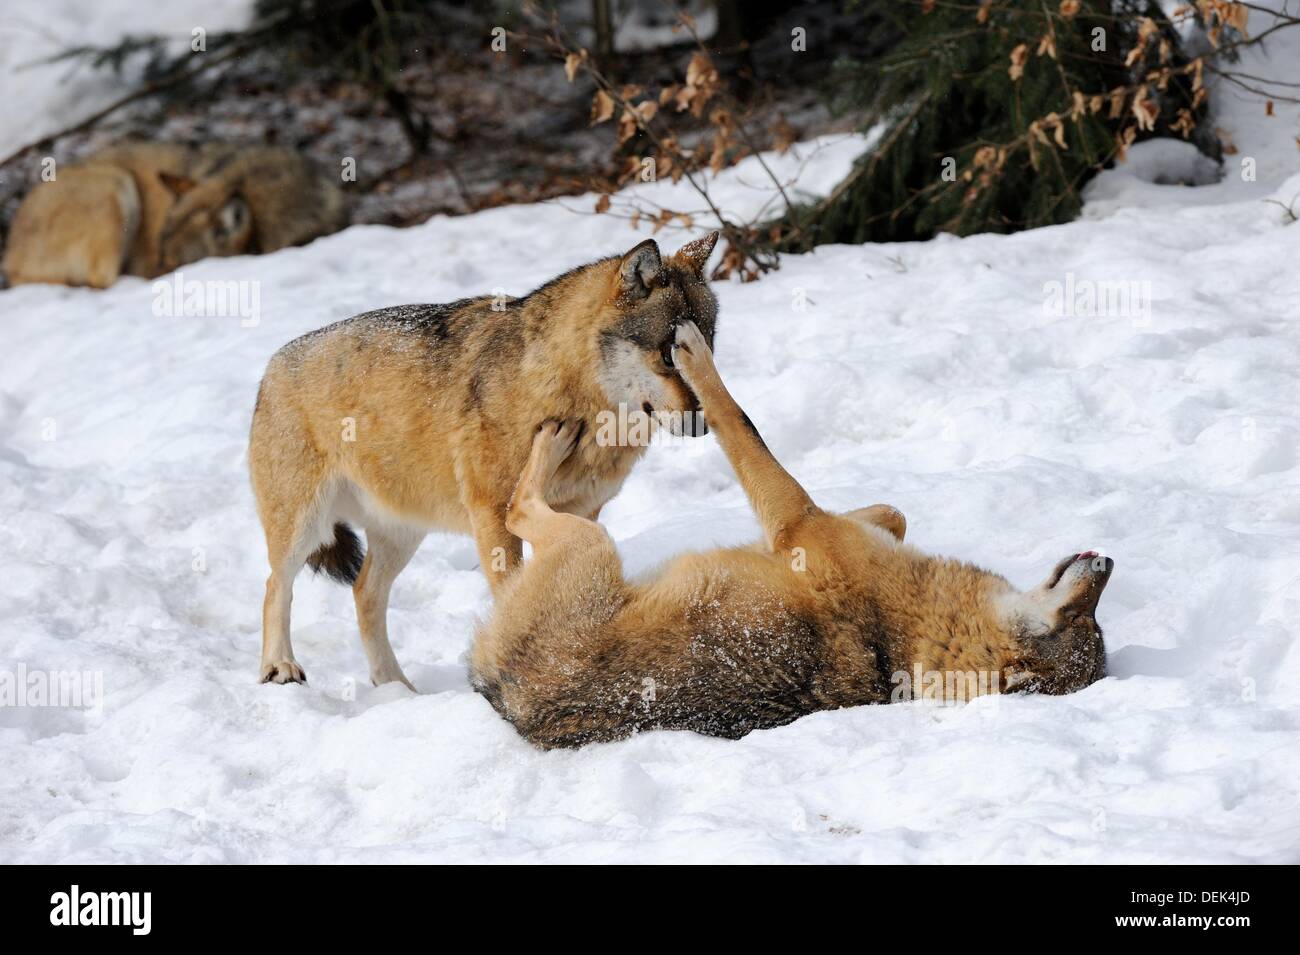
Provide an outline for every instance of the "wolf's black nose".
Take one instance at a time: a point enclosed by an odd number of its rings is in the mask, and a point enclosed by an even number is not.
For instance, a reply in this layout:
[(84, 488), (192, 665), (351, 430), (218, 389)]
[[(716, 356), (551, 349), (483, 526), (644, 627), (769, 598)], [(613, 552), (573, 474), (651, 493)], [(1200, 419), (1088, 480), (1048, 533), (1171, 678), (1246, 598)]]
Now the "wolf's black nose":
[(1113, 570), (1114, 564), (1114, 560), (1108, 557), (1098, 555), (1094, 552), (1090, 552), (1086, 554), (1080, 555), (1080, 559), (1084, 559), (1088, 561), (1089, 570), (1094, 574), (1100, 576), (1109, 576)]

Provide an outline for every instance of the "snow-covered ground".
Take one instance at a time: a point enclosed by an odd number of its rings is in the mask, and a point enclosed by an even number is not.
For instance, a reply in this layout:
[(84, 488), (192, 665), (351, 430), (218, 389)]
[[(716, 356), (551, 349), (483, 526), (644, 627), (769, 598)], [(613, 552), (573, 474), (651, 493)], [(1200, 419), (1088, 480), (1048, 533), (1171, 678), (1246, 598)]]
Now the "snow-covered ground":
[(49, 62), (50, 58), (76, 47), (110, 47), (126, 36), (166, 36), (174, 50), (201, 47), (194, 56), (205, 56), (206, 36), (243, 26), (250, 14), (250, 0), (173, 0), (145, 2), (138, 0), (5, 0), (0, 23), (0, 87), (5, 94), (0, 113), (0, 156), (5, 156), (84, 119), (137, 88), (141, 65), (137, 56), (120, 77), (107, 70), (95, 70), (82, 61)]
[[(1101, 607), (1111, 676), (1072, 697), (989, 698), (947, 709), (915, 703), (823, 713), (733, 742), (664, 731), (573, 752), (536, 752), (467, 687), (464, 661), (474, 621), (491, 607), (469, 538), (433, 534), (396, 585), (390, 618), (396, 652), (421, 693), (368, 686), (348, 589), (304, 576), (295, 591), (294, 642), (310, 686), (256, 684), (265, 557), (245, 471), (246, 430), (263, 363), (280, 344), (305, 331), (374, 306), (527, 289), (580, 262), (627, 248), (640, 238), (622, 220), (573, 213), (591, 200), (495, 210), (404, 230), (359, 226), (299, 250), (187, 266), (184, 279), (257, 283), (257, 319), (157, 316), (151, 283), (129, 278), (107, 292), (23, 286), (0, 294), (0, 674), (89, 671), (93, 707), (0, 706), (0, 861), (1185, 861), (1297, 861), (1300, 851), (1300, 285), (1296, 226), (1280, 206), (1300, 194), (1297, 112), (1226, 98), (1217, 122), (1237, 140), (1224, 183), (1192, 189), (1150, 183), (1183, 158), (1157, 143), (1095, 183), (1082, 221), (1029, 233), (905, 245), (819, 248), (753, 285), (720, 283), (719, 367), (777, 455), (826, 507), (889, 501), (904, 510), (916, 545), (976, 561), (1030, 585), (1068, 552), (1096, 547), (1118, 562)], [(602, 517), (634, 570), (684, 549), (745, 540), (757, 530), (714, 438), (655, 447)], [(1125, 314), (1049, 314), (1054, 285), (1137, 283)], [(830, 189), (862, 144), (854, 138), (799, 148), (805, 189)], [(754, 166), (742, 166), (717, 184), (725, 205), (751, 208), (763, 198)], [(641, 186), (671, 206), (695, 206), (679, 185)], [(1240, 157), (1258, 157), (1258, 180), (1240, 180)]]

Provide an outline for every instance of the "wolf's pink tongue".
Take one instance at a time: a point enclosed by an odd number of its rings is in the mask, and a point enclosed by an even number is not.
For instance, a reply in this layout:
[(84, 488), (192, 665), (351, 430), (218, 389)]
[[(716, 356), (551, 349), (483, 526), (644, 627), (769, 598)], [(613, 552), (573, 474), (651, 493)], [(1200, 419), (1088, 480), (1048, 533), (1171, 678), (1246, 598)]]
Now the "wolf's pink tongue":
[(1088, 550), (1077, 555), (1076, 559), (1081, 559), (1097, 557), (1098, 553), (1092, 550)]

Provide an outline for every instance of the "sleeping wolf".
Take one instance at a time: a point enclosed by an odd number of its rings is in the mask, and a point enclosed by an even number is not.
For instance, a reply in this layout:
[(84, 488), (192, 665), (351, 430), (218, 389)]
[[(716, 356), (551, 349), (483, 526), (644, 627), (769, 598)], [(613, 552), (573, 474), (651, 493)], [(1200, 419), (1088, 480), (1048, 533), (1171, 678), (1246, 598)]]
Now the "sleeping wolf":
[(108, 288), (123, 274), (152, 278), (204, 257), (270, 252), (339, 230), (348, 223), (346, 197), (326, 172), (289, 148), (211, 144), (196, 149), (167, 143), (130, 143), (103, 150), (81, 163), (57, 169), (55, 179), (39, 183), (24, 199), (11, 225), (3, 266), (10, 284), (45, 283)]
[(559, 513), (552, 507), (554, 474), (562, 473), (583, 430), (579, 422), (550, 420), (539, 428), (507, 513), (506, 526), (533, 546), (534, 555), (499, 593), (491, 620), (477, 633), (471, 663), (472, 683), (524, 737), (544, 749), (617, 739), (644, 728), (676, 728), (734, 739), (756, 729), (784, 724), (813, 711), (890, 701), (900, 673), (998, 674), (1001, 679), (979, 682), (975, 692), (1071, 692), (1104, 676), (1104, 645), (1094, 612), (1114, 562), (1089, 552), (1062, 559), (1042, 585), (1021, 593), (998, 575), (953, 560), (928, 556), (903, 543), (906, 522), (898, 511), (880, 504), (842, 515), (824, 512), (780, 465), (717, 375), (707, 338), (689, 321), (677, 328), (672, 360), (697, 397), (756, 513), (766, 539), (759, 545), (683, 555), (644, 583), (625, 581), (613, 542), (600, 525), (581, 515)]
[[(718, 304), (703, 276), (717, 233), (690, 243), (666, 260), (651, 239), (624, 254), (569, 271), (520, 299), (482, 297), (438, 305), (408, 305), (373, 311), (308, 334), (273, 355), (262, 381), (252, 422), (249, 453), (251, 477), (271, 566), (263, 611), (262, 681), (281, 683), (305, 680), (289, 643), (292, 581), (305, 563), (353, 586), (361, 637), (373, 682), (407, 681), (391, 650), (385, 623), (390, 587), (431, 528), (472, 533), (488, 583), (496, 594), (521, 558), (521, 541), (506, 528), (506, 507), (531, 445), (536, 421), (551, 416), (587, 422), (569, 457), (553, 474), (546, 494), (552, 507), (593, 519), (614, 495), (645, 448), (643, 442), (612, 442), (593, 426), (603, 413), (664, 424), (674, 433), (699, 434), (706, 430), (693, 395), (672, 364), (673, 327), (693, 320), (711, 342)], [(363, 556), (351, 525), (365, 529), (368, 552)]]

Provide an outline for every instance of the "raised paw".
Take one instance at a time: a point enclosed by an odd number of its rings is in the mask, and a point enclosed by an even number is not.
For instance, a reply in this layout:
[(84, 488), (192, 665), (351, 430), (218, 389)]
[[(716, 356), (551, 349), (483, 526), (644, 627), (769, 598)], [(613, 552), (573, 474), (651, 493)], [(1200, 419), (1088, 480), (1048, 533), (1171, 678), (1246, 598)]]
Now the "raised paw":
[(677, 326), (674, 344), (672, 350), (673, 364), (681, 373), (686, 382), (699, 394), (699, 386), (709, 383), (717, 377), (711, 351), (704, 337), (694, 322), (686, 321)]
[(307, 680), (305, 672), (299, 664), (291, 659), (268, 663), (264, 663), (261, 668), (260, 682), (280, 684), (293, 683), (305, 684)]

